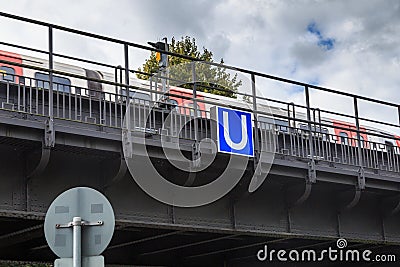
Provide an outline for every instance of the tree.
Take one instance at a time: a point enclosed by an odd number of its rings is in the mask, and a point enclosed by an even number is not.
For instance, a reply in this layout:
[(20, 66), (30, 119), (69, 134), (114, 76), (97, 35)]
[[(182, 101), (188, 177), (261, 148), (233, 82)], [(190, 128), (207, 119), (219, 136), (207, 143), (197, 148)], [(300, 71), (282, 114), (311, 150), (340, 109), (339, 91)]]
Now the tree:
[[(201, 53), (198, 49), (195, 38), (191, 38), (187, 36), (181, 38), (181, 40), (176, 41), (174, 37), (172, 38), (171, 42), (168, 46), (170, 52), (188, 56), (199, 59), (205, 63), (195, 63), (196, 73), (196, 89), (208, 93), (236, 98), (236, 93), (238, 89), (242, 84), (242, 81), (237, 79), (237, 74), (232, 75), (224, 67), (217, 67), (207, 64), (207, 62), (213, 62), (213, 53), (204, 47)], [(168, 56), (168, 60), (170, 68), (169, 77), (172, 82), (177, 80), (182, 81), (175, 84), (185, 88), (192, 89), (192, 70), (190, 66), (190, 60), (173, 56)], [(159, 66), (157, 61), (155, 52), (151, 52), (150, 56), (144, 63), (142, 68), (138, 68), (138, 71), (153, 74), (159, 72)], [(150, 76), (145, 74), (137, 73), (137, 78), (149, 80)], [(224, 63), (223, 59), (221, 59), (220, 64)]]

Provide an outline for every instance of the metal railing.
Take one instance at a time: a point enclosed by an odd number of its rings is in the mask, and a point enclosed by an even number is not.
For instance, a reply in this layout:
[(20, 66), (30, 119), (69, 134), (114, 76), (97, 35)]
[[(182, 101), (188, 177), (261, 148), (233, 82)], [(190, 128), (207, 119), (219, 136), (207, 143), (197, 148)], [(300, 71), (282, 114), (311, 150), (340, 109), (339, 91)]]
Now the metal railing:
[[(22, 17), (0, 12), (0, 16), (48, 28), (48, 48), (44, 50), (4, 42), (0, 43), (12, 47), (44, 54), (48, 56), (49, 68), (43, 68), (2, 60), (0, 64), (12, 65), (49, 73), (49, 81), (40, 81), (44, 88), (37, 86), (39, 80), (29, 77), (15, 76), (19, 82), (15, 83), (3, 78), (0, 83), (6, 88), (1, 108), (20, 112), (49, 117), (51, 121), (55, 118), (95, 124), (103, 126), (121, 128), (128, 103), (132, 100), (135, 122), (134, 130), (155, 134), (164, 134), (173, 137), (197, 141), (210, 136), (209, 110), (181, 105), (175, 108), (161, 108), (149, 110), (153, 107), (159, 107), (155, 97), (150, 100), (136, 99), (121, 93), (121, 87), (127, 92), (132, 89), (156, 95), (161, 93), (153, 88), (138, 88), (129, 84), (131, 74), (137, 72), (129, 68), (129, 48), (159, 52), (193, 61), (199, 61), (199, 59), (159, 50), (138, 44)], [(276, 153), (307, 159), (311, 161), (324, 161), (399, 173), (399, 147), (395, 144), (399, 138), (381, 133), (369, 132), (360, 126), (364, 121), (392, 127), (400, 127), (394, 123), (382, 122), (359, 116), (359, 100), (396, 108), (400, 123), (400, 104), (379, 100), (269, 75), (249, 70), (208, 62), (209, 66), (222, 67), (248, 76), (252, 83), (251, 101), (252, 107), (251, 111), (254, 115), (254, 123), (258, 130), (255, 136), (255, 148), (257, 152), (274, 148)], [(124, 57), (123, 67), (116, 66), (63, 54), (53, 53), (54, 31), (66, 32), (122, 45)], [(304, 88), (305, 105), (290, 103), (258, 95), (255, 89), (256, 81), (260, 78)], [(111, 73), (115, 73), (115, 82), (99, 80), (61, 71), (54, 69), (54, 57), (58, 57), (109, 68)], [(310, 105), (310, 90), (325, 92), (346, 97), (352, 100), (354, 113), (350, 115), (317, 108)], [(349, 137), (347, 141), (336, 135), (319, 133), (315, 130), (322, 127), (334, 127), (320, 118), (325, 116), (338, 115), (353, 121), (354, 127), (334, 126), (335, 128), (353, 132), (357, 138)], [(259, 108), (259, 103), (264, 101), (287, 105), (286, 114), (274, 114), (275, 118), (287, 122), (286, 132), (279, 129), (278, 125), (259, 122), (258, 117), (269, 114)], [(53, 82), (53, 74), (114, 86), (115, 92), (92, 90), (71, 85), (68, 91), (61, 90), (65, 85)], [(169, 92), (168, 96), (181, 98), (196, 103), (224, 106), (224, 103), (197, 97), (195, 82), (191, 96), (175, 95)], [(360, 138), (364, 134), (393, 140), (393, 146)], [(295, 128), (298, 122), (307, 124), (307, 130)], [(239, 92), (235, 92), (238, 98), (249, 95)], [(297, 110), (304, 110), (304, 116), (297, 116)], [(195, 69), (192, 77), (196, 77)], [(225, 90), (220, 88), (213, 88), (217, 90)], [(272, 141), (277, 146), (271, 146)]]

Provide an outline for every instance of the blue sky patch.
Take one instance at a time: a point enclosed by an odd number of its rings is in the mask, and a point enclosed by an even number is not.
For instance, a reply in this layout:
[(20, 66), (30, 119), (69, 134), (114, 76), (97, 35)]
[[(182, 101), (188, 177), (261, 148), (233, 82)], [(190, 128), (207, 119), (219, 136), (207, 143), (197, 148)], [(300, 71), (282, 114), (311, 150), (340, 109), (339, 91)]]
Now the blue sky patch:
[(334, 48), (335, 40), (336, 39), (332, 38), (324, 37), (320, 30), (315, 22), (310, 22), (312, 23), (308, 24), (307, 29), (308, 32), (314, 35), (318, 38), (318, 43), (317, 41), (318, 46), (319, 46), (326, 50), (330, 50)]
[(308, 84), (314, 85), (317, 86), (319, 85), (319, 79), (320, 78), (316, 77), (315, 78), (309, 81), (308, 80)]

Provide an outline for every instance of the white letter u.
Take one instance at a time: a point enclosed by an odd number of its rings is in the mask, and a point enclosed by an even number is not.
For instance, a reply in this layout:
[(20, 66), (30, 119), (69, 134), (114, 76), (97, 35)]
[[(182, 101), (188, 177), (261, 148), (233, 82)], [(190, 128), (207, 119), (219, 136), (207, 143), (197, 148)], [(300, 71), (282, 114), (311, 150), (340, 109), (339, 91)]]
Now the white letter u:
[(235, 150), (241, 150), (246, 147), (247, 141), (247, 120), (245, 115), (241, 115), (241, 141), (238, 143), (233, 142), (230, 136), (229, 131), (229, 119), (228, 112), (224, 111), (223, 112), (223, 118), (224, 136), (225, 140), (229, 147), (230, 147)]

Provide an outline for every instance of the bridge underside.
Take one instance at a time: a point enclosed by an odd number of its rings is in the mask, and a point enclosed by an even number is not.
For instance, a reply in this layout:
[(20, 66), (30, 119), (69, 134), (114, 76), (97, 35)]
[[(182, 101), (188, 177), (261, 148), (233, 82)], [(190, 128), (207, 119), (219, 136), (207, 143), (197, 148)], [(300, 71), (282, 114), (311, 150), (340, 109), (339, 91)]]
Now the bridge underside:
[[(384, 176), (374, 173), (366, 173), (366, 189), (362, 190), (359, 201), (354, 202), (357, 197), (356, 183), (357, 179), (357, 168), (341, 168), (320, 162), (317, 166), (317, 180), (308, 192), (305, 178), (308, 173), (308, 162), (288, 156), (278, 155), (267, 179), (259, 190), (252, 194), (245, 194), (251, 170), (251, 163), (241, 182), (230, 194), (211, 204), (197, 208), (176, 208), (158, 202), (142, 191), (121, 163), (121, 146), (117, 129), (108, 129), (108, 139), (97, 136), (90, 137), (73, 133), (75, 127), (70, 127), (70, 131), (57, 131), (55, 148), (45, 149), (42, 144), (44, 127), (28, 127), (21, 125), (0, 124), (0, 161), (2, 166), (0, 194), (0, 259), (7, 260), (53, 261), (55, 257), (46, 244), (42, 227), (45, 213), (52, 200), (64, 190), (78, 186), (88, 186), (103, 192), (113, 205), (116, 215), (116, 230), (110, 246), (104, 253), (107, 263), (132, 265), (219, 266), (250, 266), (257, 263), (255, 254), (266, 244), (273, 249), (326, 249), (329, 245), (334, 247), (337, 238), (342, 237), (347, 239), (351, 248), (370, 249), (375, 253), (395, 254), (400, 252), (400, 217), (395, 208), (398, 202), (396, 177)], [(166, 164), (160, 149), (152, 146), (151, 153), (155, 165), (163, 168)], [(88, 131), (96, 132), (98, 126), (86, 125)], [(27, 122), (44, 126), (39, 119)], [(179, 174), (169, 167), (171, 177)]]
[[(330, 247), (336, 249), (336, 240), (329, 238), (310, 239), (293, 235), (251, 234), (235, 230), (213, 231), (209, 229), (193, 228), (177, 225), (154, 225), (134, 222), (126, 220), (118, 220), (112, 242), (104, 253), (107, 266), (119, 265), (132, 266), (266, 266), (282, 266), (277, 260), (271, 261), (259, 262), (256, 257), (258, 251), (267, 245), (269, 250), (285, 249), (286, 251), (312, 249), (319, 252)], [(45, 262), (53, 262), (55, 257), (46, 244), (43, 234), (43, 215), (36, 213), (7, 213), (7, 217), (0, 217), (1, 234), (0, 239), (0, 256), (2, 261)], [(391, 245), (380, 243), (354, 242), (347, 243), (347, 248), (361, 251), (369, 249), (375, 254), (395, 255), (398, 260), (400, 254), (400, 247), (396, 245)], [(319, 266), (335, 266), (339, 263), (326, 260), (318, 263), (309, 262), (285, 263), (285, 266), (308, 266), (312, 265)], [(367, 266), (375, 266), (372, 262)], [(384, 266), (392, 266), (389, 262)]]

